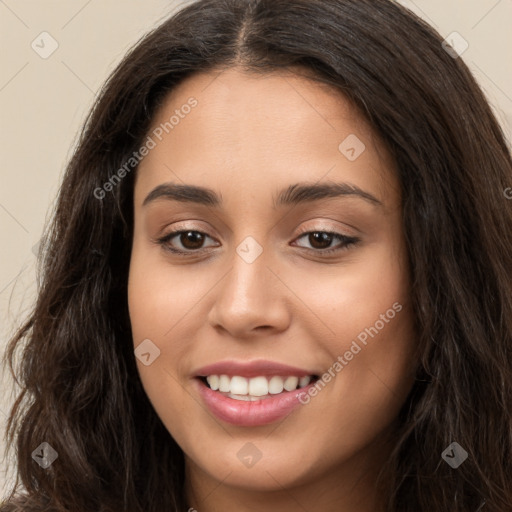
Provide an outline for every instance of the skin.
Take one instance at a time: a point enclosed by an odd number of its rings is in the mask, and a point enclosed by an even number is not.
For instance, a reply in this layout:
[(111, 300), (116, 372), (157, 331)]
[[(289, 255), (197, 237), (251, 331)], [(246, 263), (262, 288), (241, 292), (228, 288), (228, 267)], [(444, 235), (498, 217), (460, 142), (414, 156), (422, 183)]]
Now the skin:
[[(186, 493), (188, 505), (202, 512), (310, 510), (315, 511), (373, 512), (382, 510), (383, 498), (375, 488), (375, 477), (388, 457), (395, 418), (413, 383), (413, 316), (409, 301), (409, 272), (401, 216), (400, 193), (392, 158), (365, 120), (339, 92), (288, 70), (264, 75), (247, 74), (236, 67), (221, 72), (195, 74), (170, 93), (155, 117), (149, 134), (193, 96), (199, 102), (149, 153), (138, 167), (134, 195), (134, 233), (128, 288), (129, 307), (135, 347), (148, 338), (160, 349), (160, 355), (148, 367), (136, 360), (144, 388), (161, 420), (186, 454)], [(194, 387), (194, 371), (207, 364), (229, 359), (244, 360), (268, 359), (321, 373), (331, 367), (364, 329), (373, 326), (397, 301), (402, 308), (307, 405), (301, 405), (281, 421), (259, 427), (240, 427), (221, 421), (209, 412)], [(348, 182), (373, 195), (381, 204), (375, 204), (353, 194), (273, 209), (272, 202), (278, 191), (298, 182)], [(168, 182), (198, 185), (214, 189), (224, 199), (220, 208), (160, 198), (143, 206), (144, 199), (156, 186)], [(156, 240), (178, 227), (207, 234), (202, 244), (177, 235), (166, 245), (196, 253), (181, 257), (168, 252)], [(361, 239), (357, 244), (343, 248), (336, 237), (323, 245), (302, 234), (327, 230)], [(352, 162), (337, 148), (349, 134), (355, 134), (367, 148)], [(254, 238), (264, 251), (249, 265), (235, 250), (248, 235)], [(249, 441), (262, 453), (261, 459), (248, 469), (236, 454)], [(341, 247), (340, 251), (323, 257), (322, 249)]]

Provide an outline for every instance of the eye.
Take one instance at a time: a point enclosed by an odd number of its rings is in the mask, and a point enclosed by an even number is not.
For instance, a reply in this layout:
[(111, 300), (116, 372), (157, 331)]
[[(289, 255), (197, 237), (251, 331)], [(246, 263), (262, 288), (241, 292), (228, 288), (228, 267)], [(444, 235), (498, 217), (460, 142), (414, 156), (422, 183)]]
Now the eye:
[[(176, 254), (190, 254), (202, 251), (204, 249), (203, 245), (206, 238), (211, 238), (205, 233), (196, 230), (187, 230), (177, 230), (169, 233), (156, 241), (165, 249)], [(177, 249), (173, 244), (173, 239), (176, 239), (176, 243), (179, 245)]]
[[(204, 246), (206, 239), (214, 240), (210, 236), (203, 232), (197, 230), (185, 229), (173, 231), (156, 240), (164, 249), (176, 255), (185, 256), (199, 253), (208, 248), (216, 245)], [(331, 254), (348, 249), (349, 247), (358, 243), (361, 239), (354, 237), (349, 237), (340, 233), (325, 231), (309, 231), (300, 235), (297, 240), (307, 237), (307, 241), (311, 247), (298, 246), (322, 255)], [(333, 242), (337, 240), (338, 242), (337, 246), (332, 247)]]
[[(350, 246), (355, 245), (361, 240), (356, 237), (349, 237), (340, 233), (325, 231), (310, 231), (302, 234), (297, 240), (307, 237), (307, 241), (311, 247), (304, 247), (307, 249), (322, 254), (331, 254), (348, 249)], [(334, 240), (338, 240), (338, 247), (331, 248)]]

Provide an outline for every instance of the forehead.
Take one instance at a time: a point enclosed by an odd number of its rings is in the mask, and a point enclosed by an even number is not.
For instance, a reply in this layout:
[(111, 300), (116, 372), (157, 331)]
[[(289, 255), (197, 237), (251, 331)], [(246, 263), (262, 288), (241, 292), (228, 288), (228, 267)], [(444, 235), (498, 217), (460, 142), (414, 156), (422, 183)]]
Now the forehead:
[(146, 189), (166, 181), (206, 184), (215, 188), (221, 187), (234, 190), (257, 188), (271, 183), (280, 189), (292, 182), (348, 179), (360, 183), (372, 181), (374, 190), (391, 199), (397, 199), (398, 187), (394, 179), (393, 162), (384, 145), (355, 107), (338, 90), (287, 70), (265, 74), (246, 73), (236, 68), (195, 74), (182, 82), (167, 96), (157, 112), (148, 133), (156, 145), (141, 162), (137, 174), (137, 187)]

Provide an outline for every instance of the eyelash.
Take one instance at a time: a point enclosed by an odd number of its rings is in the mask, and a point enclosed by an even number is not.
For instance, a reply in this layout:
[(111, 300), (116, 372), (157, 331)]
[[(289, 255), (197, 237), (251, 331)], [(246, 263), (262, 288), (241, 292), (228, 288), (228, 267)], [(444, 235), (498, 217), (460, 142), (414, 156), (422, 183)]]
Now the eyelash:
[[(336, 238), (343, 243), (342, 245), (336, 248), (324, 249), (317, 249), (303, 248), (305, 249), (321, 255), (330, 255), (350, 248), (350, 246), (356, 246), (360, 241), (360, 239), (356, 237), (349, 237), (333, 231), (316, 230), (299, 233), (297, 239), (309, 234), (316, 233), (328, 234)], [(209, 235), (199, 230), (187, 229), (182, 229), (173, 231), (158, 239), (155, 241), (165, 250), (170, 252), (175, 255), (184, 257), (197, 254), (206, 250), (207, 249), (187, 250), (185, 251), (173, 248), (169, 246), (169, 242), (178, 235), (189, 232), (196, 233), (209, 237)]]

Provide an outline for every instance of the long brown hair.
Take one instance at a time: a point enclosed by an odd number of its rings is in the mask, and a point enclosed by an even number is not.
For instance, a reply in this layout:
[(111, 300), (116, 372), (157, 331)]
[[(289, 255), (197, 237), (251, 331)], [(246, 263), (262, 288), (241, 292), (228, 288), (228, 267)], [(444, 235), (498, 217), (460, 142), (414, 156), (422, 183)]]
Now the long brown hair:
[[(18, 510), (155, 512), (184, 510), (184, 455), (155, 413), (143, 389), (136, 369), (127, 304), (127, 281), (133, 222), (132, 199), (136, 166), (101, 198), (96, 193), (137, 151), (164, 96), (186, 77), (198, 72), (224, 69), (236, 65), (258, 74), (286, 68), (302, 69), (320, 82), (337, 87), (366, 117), (396, 160), (403, 201), (403, 225), (409, 252), (419, 360), (416, 382), (399, 415), (394, 450), (385, 471), (391, 481), (385, 507), (388, 512), (474, 512), (483, 504), (485, 512), (511, 512), (512, 496), (512, 205), (503, 192), (512, 185), (512, 160), (497, 120), (464, 62), (444, 50), (441, 36), (411, 12), (389, 0), (203, 0), (190, 4), (141, 40), (107, 80), (81, 134), (79, 144), (66, 170), (53, 217), (44, 235), (37, 302), (29, 317), (10, 342), (6, 356), (22, 387), (8, 420), (8, 441), (16, 448), (18, 481), (3, 512)], [(43, 470), (30, 456), (41, 442), (47, 442), (58, 452), (58, 461)], [(454, 441), (468, 453), (468, 459), (455, 470), (440, 455)]]

